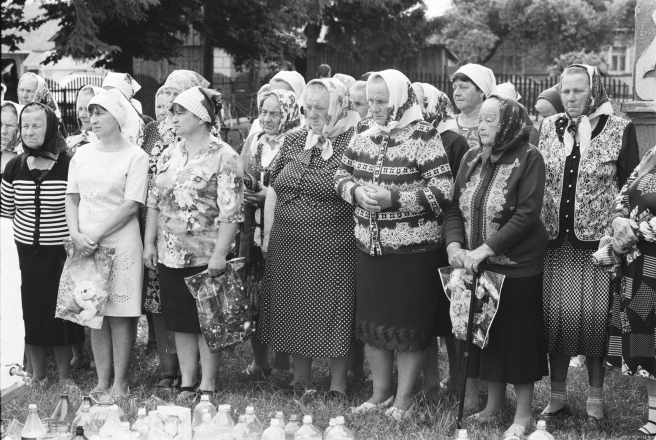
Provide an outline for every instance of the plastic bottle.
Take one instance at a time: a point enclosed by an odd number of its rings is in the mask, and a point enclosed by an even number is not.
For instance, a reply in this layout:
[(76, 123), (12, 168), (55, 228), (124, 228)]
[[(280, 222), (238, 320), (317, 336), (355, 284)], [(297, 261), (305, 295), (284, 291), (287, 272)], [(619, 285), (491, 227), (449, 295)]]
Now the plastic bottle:
[(154, 440), (163, 432), (164, 428), (164, 423), (159, 415), (159, 411), (155, 410), (152, 410), (149, 412), (150, 426), (147, 439), (150, 440)]
[(469, 438), (468, 433), (466, 429), (460, 429), (457, 434), (456, 439), (457, 440), (469, 440)]
[[(78, 426), (75, 430), (75, 438), (74, 436), (73, 440), (87, 440), (89, 439), (85, 436), (85, 430), (82, 426)], [(86, 407), (87, 413), (89, 408), (87, 408)]]
[(80, 413), (76, 416), (71, 425), (71, 434), (75, 434), (78, 426), (83, 427), (86, 435), (90, 437), (94, 434), (98, 433), (94, 428), (91, 418), (89, 407), (81, 405), (81, 409)]
[(239, 416), (238, 422), (235, 426), (231, 434), (230, 440), (248, 440), (253, 438), (251, 429), (248, 424), (246, 419), (246, 415), (243, 414)]
[(139, 440), (148, 440), (148, 437), (150, 429), (150, 419), (147, 415), (144, 419), (144, 424), (140, 427), (138, 432), (139, 436)]
[(194, 440), (216, 440), (218, 433), (218, 428), (212, 422), (212, 415), (207, 411), (202, 412), (202, 419), (201, 424), (194, 428)]
[(347, 440), (354, 439), (353, 431), (348, 428), (345, 423), (345, 420), (343, 416), (337, 416), (335, 419), (335, 425), (333, 429), (331, 429), (326, 438), (333, 440)]
[(29, 440), (36, 439), (46, 434), (46, 430), (39, 417), (37, 411), (37, 404), (29, 404), (28, 408), (29, 412), (23, 428), (21, 432), (21, 440)]
[(200, 425), (203, 421), (202, 412), (203, 409), (207, 409), (212, 418), (216, 415), (217, 411), (216, 407), (210, 402), (208, 395), (201, 395), (201, 399), (199, 403), (194, 407), (192, 419), (192, 429)]
[(80, 414), (83, 408), (87, 408), (89, 411), (93, 405), (92, 401), (91, 396), (87, 395), (88, 396), (84, 396), (82, 403), (81, 403), (76, 412), (76, 416)]
[(546, 422), (543, 420), (538, 420), (536, 430), (528, 438), (528, 440), (554, 440), (554, 438), (546, 429)]
[(323, 434), (323, 439), (327, 439), (329, 438), (328, 435), (331, 430), (336, 426), (336, 423), (335, 418), (330, 418), (328, 427), (326, 428)]
[(105, 422), (102, 427), (99, 431), (100, 434), (104, 434), (112, 438), (121, 428), (121, 423), (118, 413), (118, 405), (111, 405), (109, 409), (109, 414)]
[[(113, 404), (113, 399), (108, 395), (101, 395), (97, 405), (91, 407), (90, 412), (92, 422), (97, 430), (100, 431), (109, 416), (109, 410)], [(121, 408), (117, 406), (119, 419), (125, 416), (125, 414)]]
[(322, 440), (322, 434), (313, 424), (312, 415), (304, 415), (303, 420), (303, 426), (296, 432), (295, 436), (295, 440)]
[(284, 430), (285, 422), (284, 415), (283, 411), (277, 411), (275, 415), (275, 418), (279, 420), (279, 426), (283, 428)]
[(139, 432), (140, 428), (144, 425), (146, 416), (146, 408), (142, 407), (140, 407), (139, 409), (138, 407), (137, 419), (132, 425), (130, 429), (131, 431), (135, 432)]
[(247, 406), (245, 409), (246, 421), (247, 425), (248, 425), (252, 432), (253, 439), (257, 440), (261, 439), (263, 431), (263, 425), (257, 417), (254, 412), (254, 406)]
[(70, 432), (72, 424), (76, 416), (70, 403), (67, 392), (60, 394), (60, 399), (50, 419), (51, 420), (51, 424), (55, 424), (58, 428), (64, 426), (67, 432)]
[(69, 430), (66, 425), (61, 425), (59, 426), (58, 427), (58, 431), (57, 438), (60, 440), (70, 440), (71, 438), (71, 434), (70, 436)]
[(111, 436), (111, 440), (131, 440), (131, 434), (129, 422), (121, 422), (120, 427), (121, 428), (117, 431)]
[(284, 429), (281, 429), (280, 422), (277, 418), (272, 418), (269, 427), (265, 430), (262, 435), (262, 440), (285, 440), (285, 434)]
[(232, 432), (235, 426), (234, 422), (230, 414), (230, 405), (224, 405), (220, 405), (217, 413), (213, 419), (213, 422), (216, 426), (218, 430), (218, 435), (217, 440), (230, 440)]
[(294, 440), (296, 432), (300, 429), (301, 426), (298, 422), (297, 415), (291, 415), (288, 423), (284, 426), (285, 432), (285, 440)]

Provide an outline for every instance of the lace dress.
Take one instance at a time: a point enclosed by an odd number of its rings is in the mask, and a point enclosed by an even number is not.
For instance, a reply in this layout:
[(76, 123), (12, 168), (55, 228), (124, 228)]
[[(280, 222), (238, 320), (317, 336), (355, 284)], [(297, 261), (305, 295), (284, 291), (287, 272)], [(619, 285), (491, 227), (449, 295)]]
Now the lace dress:
[[(102, 152), (97, 149), (97, 143), (92, 143), (77, 151), (70, 164), (67, 193), (80, 193), (79, 214), (79, 231), (84, 234), (90, 234), (100, 225), (126, 200), (132, 200), (144, 204), (146, 199), (148, 172), (148, 155), (135, 146), (115, 152)], [(110, 295), (104, 316), (115, 316), (132, 317), (141, 315), (141, 302), (143, 269), (142, 256), (143, 248), (136, 214), (123, 227), (104, 238), (99, 244), (115, 247), (116, 251), (110, 282)]]

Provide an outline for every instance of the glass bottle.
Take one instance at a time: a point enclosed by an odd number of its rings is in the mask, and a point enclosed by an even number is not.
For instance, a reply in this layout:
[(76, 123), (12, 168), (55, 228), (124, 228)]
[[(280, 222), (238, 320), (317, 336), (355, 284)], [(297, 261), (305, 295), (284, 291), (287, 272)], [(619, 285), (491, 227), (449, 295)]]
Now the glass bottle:
[(218, 430), (218, 440), (231, 440), (231, 435), (235, 425), (233, 420), (230, 414), (230, 405), (224, 405), (219, 405), (218, 411), (213, 420), (213, 423), (217, 426)]
[(194, 440), (216, 440), (218, 433), (218, 428), (212, 421), (212, 416), (206, 409), (202, 414), (202, 420), (201, 424), (194, 428)]
[[(75, 430), (75, 437), (72, 439), (75, 440), (88, 440), (88, 439), (85, 434), (85, 430), (84, 427), (80, 426), (77, 426)], [(88, 413), (88, 409), (87, 407), (87, 411)]]
[(230, 440), (249, 440), (253, 438), (251, 429), (248, 424), (246, 419), (246, 415), (243, 414), (239, 416), (238, 422), (235, 426), (231, 434)]
[(193, 410), (192, 421), (192, 430), (198, 426), (202, 423), (202, 415), (203, 409), (207, 409), (212, 418), (217, 414), (217, 410), (215, 406), (210, 402), (208, 395), (201, 395), (201, 399), (199, 403), (195, 406)]
[(118, 413), (118, 405), (111, 405), (109, 409), (109, 414), (105, 422), (99, 431), (102, 435), (103, 433), (111, 438), (117, 432), (121, 429), (121, 422)]
[(50, 419), (51, 423), (59, 427), (64, 426), (67, 432), (70, 432), (72, 424), (74, 420), (76, 415), (73, 411), (72, 405), (70, 403), (67, 392), (65, 392), (60, 394), (60, 399)]
[(29, 404), (28, 408), (29, 412), (23, 428), (21, 432), (21, 440), (34, 440), (46, 434), (46, 430), (39, 417), (37, 411), (37, 404)]
[(288, 423), (284, 426), (285, 432), (285, 440), (294, 440), (296, 432), (300, 429), (300, 425), (296, 414), (291, 415)]
[(537, 424), (536, 429), (528, 438), (528, 440), (554, 440), (554, 438), (546, 429), (546, 422), (543, 420), (539, 420)]
[(246, 421), (254, 435), (254, 439), (258, 440), (261, 438), (263, 431), (263, 425), (257, 417), (254, 412), (254, 406), (247, 406), (245, 409)]
[(76, 412), (76, 416), (80, 414), (83, 408), (87, 408), (89, 411), (93, 405), (92, 401), (91, 396), (88, 395), (83, 397), (83, 400)]

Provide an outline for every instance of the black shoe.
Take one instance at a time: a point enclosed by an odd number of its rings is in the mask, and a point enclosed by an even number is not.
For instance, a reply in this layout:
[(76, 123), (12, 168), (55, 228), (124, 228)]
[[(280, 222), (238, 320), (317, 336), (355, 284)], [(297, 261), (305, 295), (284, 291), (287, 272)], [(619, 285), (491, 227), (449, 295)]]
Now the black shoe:
[(540, 415), (540, 419), (545, 419), (564, 418), (569, 417), (571, 416), (571, 412), (568, 407), (569, 406), (564, 406), (560, 409), (554, 412), (546, 412), (546, 407), (545, 410)]

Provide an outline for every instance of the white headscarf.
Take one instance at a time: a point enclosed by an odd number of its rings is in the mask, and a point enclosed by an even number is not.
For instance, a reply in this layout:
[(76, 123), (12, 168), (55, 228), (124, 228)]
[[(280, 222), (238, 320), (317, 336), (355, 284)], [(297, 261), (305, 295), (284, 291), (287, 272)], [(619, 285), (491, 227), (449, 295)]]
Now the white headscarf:
[(380, 76), (385, 82), (388, 88), (390, 94), (389, 101), (389, 112), (385, 125), (380, 125), (374, 121), (374, 126), (363, 133), (363, 136), (374, 136), (381, 133), (389, 134), (394, 128), (402, 128), (414, 121), (419, 120), (423, 120), (423, 114), (410, 81), (404, 74), (396, 70), (391, 69), (377, 72), (370, 75), (367, 82), (367, 92), (373, 79)]
[(516, 101), (520, 101), (521, 97), (520, 93), (516, 89), (514, 85), (510, 82), (505, 82), (497, 85), (497, 95), (504, 97), (513, 99)]
[(140, 115), (143, 112), (141, 103), (132, 97), (142, 88), (136, 81), (136, 80), (126, 73), (108, 72), (102, 83), (102, 88), (108, 87), (112, 87), (120, 90), (123, 94), (130, 102)]
[[(306, 118), (306, 125), (309, 130), (306, 140), (306, 144), (304, 149), (308, 150), (318, 145), (322, 151), (321, 155), (324, 160), (328, 160), (332, 156), (333, 152), (332, 142), (329, 138), (335, 138), (348, 130), (352, 127), (355, 127), (360, 120), (359, 114), (353, 109), (351, 100), (349, 98), (348, 88), (339, 80), (332, 78), (321, 78), (310, 81), (309, 86), (314, 83), (319, 83), (325, 86), (329, 94), (329, 106), (327, 112), (327, 119), (320, 135), (310, 129), (310, 117)], [(307, 95), (305, 92), (301, 100), (304, 106)]]
[(479, 64), (467, 64), (457, 69), (456, 74), (460, 73), (465, 75), (470, 78), (475, 85), (483, 92), (486, 98), (497, 93), (496, 88), (496, 81), (495, 76), (492, 70)]
[(306, 84), (304, 79), (302, 75), (295, 71), (280, 71), (269, 81), (279, 80), (288, 83), (293, 90), (299, 100), (302, 95)]
[(122, 134), (127, 140), (135, 145), (140, 145), (143, 134), (143, 121), (136, 110), (126, 98), (124, 94), (117, 89), (110, 89), (96, 95), (90, 100), (88, 106), (94, 105), (99, 105), (109, 112), (116, 120), (119, 125)]

